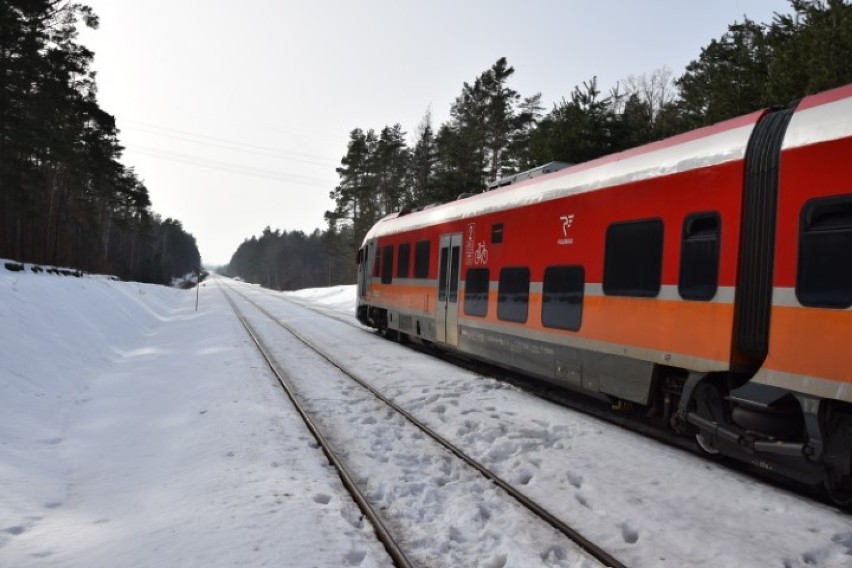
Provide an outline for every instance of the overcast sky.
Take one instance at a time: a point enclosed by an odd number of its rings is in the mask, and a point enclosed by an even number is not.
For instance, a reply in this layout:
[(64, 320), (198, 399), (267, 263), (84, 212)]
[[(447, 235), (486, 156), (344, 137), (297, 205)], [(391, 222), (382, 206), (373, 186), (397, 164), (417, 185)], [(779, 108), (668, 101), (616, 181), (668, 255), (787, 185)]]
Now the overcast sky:
[(400, 123), (412, 141), (419, 123), (430, 108), (435, 127), (447, 119), (450, 106), (463, 87), (505, 55), (516, 72), (509, 85), (525, 97), (541, 91), (546, 110), (595, 75), (603, 92), (630, 75), (642, 75), (667, 65), (677, 77), (704, 46), (745, 15), (759, 22), (771, 22), (773, 12), (790, 13), (787, 0), (637, 1), (445, 0), (416, 2), (405, 0), (178, 0), (85, 0), (101, 18), (100, 29), (83, 33), (82, 42), (94, 51), (101, 106), (116, 117), (126, 151), (122, 162), (133, 167), (149, 189), (155, 212), (178, 220), (196, 237), (205, 265), (225, 264), (242, 241), (267, 227), (309, 232), (325, 227), (323, 213), (334, 206), (328, 195), (337, 183), (336, 167), (345, 153), (350, 131)]

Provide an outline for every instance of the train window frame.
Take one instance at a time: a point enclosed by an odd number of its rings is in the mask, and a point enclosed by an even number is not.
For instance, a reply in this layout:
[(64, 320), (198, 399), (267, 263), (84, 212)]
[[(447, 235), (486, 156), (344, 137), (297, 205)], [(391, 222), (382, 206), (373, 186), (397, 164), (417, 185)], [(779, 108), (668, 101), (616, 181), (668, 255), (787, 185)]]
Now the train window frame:
[[(682, 299), (696, 301), (710, 301), (715, 297), (718, 290), (721, 252), (722, 218), (718, 211), (704, 211), (690, 214), (685, 217), (682, 227), (678, 293)], [(708, 229), (708, 222), (712, 222), (715, 226)]]
[(448, 269), (449, 247), (441, 247), (439, 255), (438, 282), (438, 302), (443, 303), (447, 301), (448, 293), (448, 280), (447, 273)]
[(488, 295), (490, 288), (490, 270), (487, 268), (468, 268), (465, 274), (464, 309), (465, 315), (480, 317), (487, 317), (488, 309)]
[(386, 245), (382, 248), (381, 275), (381, 284), (391, 284), (393, 279), (393, 269), (394, 245), (390, 244), (391, 245)]
[(403, 243), (398, 246), (397, 257), (397, 265), (396, 278), (408, 278), (410, 267), (410, 257), (411, 247), (410, 243)]
[(497, 315), (499, 320), (518, 323), (526, 323), (529, 315), (530, 275), (530, 267), (522, 266), (511, 266), (500, 269), (498, 289)]
[(852, 193), (808, 200), (800, 211), (795, 293), (800, 304), (809, 307), (837, 309), (847, 309), (852, 307)]
[[(542, 326), (553, 329), (559, 329), (571, 331), (579, 331), (582, 325), (585, 281), (585, 268), (581, 265), (553, 265), (545, 268), (542, 284), (542, 299), (541, 320)], [(553, 288), (560, 284), (568, 285), (563, 288)]]
[(663, 247), (664, 242), (665, 226), (662, 218), (648, 218), (611, 223), (607, 228), (605, 244), (603, 289), (604, 295), (631, 297), (654, 298), (659, 295), (662, 285)]
[(380, 248), (376, 244), (374, 253), (373, 264), (372, 277), (376, 278), (381, 276), (381, 259)]
[(424, 279), (429, 278), (431, 247), (431, 240), (422, 240), (415, 243), (415, 255), (414, 278)]
[(491, 230), (491, 244), (498, 244), (503, 243), (504, 235), (504, 223), (497, 223), (492, 225)]
[(460, 266), (461, 246), (455, 246), (451, 246), (450, 259), (450, 271), (449, 288), (448, 301), (451, 303), (458, 303), (458, 292), (460, 272)]

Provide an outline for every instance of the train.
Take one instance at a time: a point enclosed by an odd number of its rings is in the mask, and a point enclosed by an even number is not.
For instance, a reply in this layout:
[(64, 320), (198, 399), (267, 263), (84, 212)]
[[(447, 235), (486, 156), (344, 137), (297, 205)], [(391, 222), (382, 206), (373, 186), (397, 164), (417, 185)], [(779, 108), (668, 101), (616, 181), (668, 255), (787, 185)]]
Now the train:
[(837, 505), (852, 506), (852, 84), (803, 98), (787, 107), (770, 108), (580, 164), (542, 168), (498, 182), (492, 190), (460, 197), (457, 201), (393, 213), (381, 219), (368, 231), (357, 253), (357, 317), (361, 323), (401, 340), (419, 342), (531, 376), (608, 401), (615, 411), (627, 409), (695, 441), (703, 451), (738, 459), (797, 482), (825, 487)]

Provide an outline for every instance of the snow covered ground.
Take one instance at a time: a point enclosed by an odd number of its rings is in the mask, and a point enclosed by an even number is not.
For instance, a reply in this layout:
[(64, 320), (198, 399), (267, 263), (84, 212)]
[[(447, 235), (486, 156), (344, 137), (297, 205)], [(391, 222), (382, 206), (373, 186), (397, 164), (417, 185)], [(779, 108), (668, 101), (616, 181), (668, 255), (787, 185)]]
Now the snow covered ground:
[[(195, 312), (195, 291), (105, 280), (5, 271), (0, 262), (0, 567), (181, 566), (387, 566), (391, 562), (354, 506), (250, 344), (216, 283), (201, 286), (199, 308)], [(276, 295), (246, 284), (234, 284), (268, 308), (300, 326), (300, 333), (334, 344), (337, 355), (353, 363), (382, 390), (533, 497), (632, 566), (852, 566), (852, 518), (612, 426), (566, 410), (393, 344), (328, 316), (351, 321), (354, 308), (353, 286)], [(456, 548), (473, 547), (477, 566), (593, 566), (566, 546), (554, 547), (545, 533), (520, 535), (481, 511), (451, 510), (438, 487), (421, 487), (418, 495), (394, 476), (395, 467), (378, 468), (366, 462), (360, 475), (385, 506), (417, 523), (445, 517), (453, 521), (428, 526), (434, 538), (423, 540), (421, 554), (444, 566)], [(329, 408), (327, 424), (341, 435), (358, 425), (371, 427), (374, 448), (392, 464), (422, 458), (399, 444), (399, 427), (361, 418), (360, 410), (340, 406), (342, 392), (320, 366), (301, 360), (292, 369), (312, 377), (311, 401)], [(461, 480), (449, 473), (443, 483), (456, 486)], [(534, 563), (524, 550), (541, 550)]]

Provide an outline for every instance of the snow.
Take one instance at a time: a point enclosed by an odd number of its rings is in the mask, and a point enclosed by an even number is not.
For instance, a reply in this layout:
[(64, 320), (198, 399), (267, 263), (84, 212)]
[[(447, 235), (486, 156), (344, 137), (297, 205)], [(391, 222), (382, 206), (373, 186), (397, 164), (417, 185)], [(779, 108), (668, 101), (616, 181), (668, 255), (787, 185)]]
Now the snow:
[[(115, 281), (7, 271), (0, 269), (0, 567), (150, 566), (389, 566), (390, 560), (245, 335), (215, 280), (202, 285), (197, 313), (194, 291)], [(276, 294), (244, 283), (228, 282), (312, 339), (333, 347), (335, 355), (381, 391), (630, 566), (852, 566), (852, 520), (848, 515), (605, 423), (540, 400), (517, 389), (464, 371), (380, 338), (358, 326), (354, 319), (354, 286)], [(559, 534), (531, 518), (489, 484), (476, 477), (323, 362), (301, 349), (288, 334), (239, 301), (270, 345), (329, 438), (344, 449), (346, 464), (402, 535), (401, 542), (423, 566), (597, 566)]]

